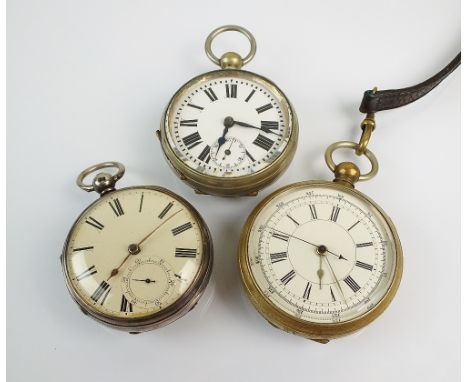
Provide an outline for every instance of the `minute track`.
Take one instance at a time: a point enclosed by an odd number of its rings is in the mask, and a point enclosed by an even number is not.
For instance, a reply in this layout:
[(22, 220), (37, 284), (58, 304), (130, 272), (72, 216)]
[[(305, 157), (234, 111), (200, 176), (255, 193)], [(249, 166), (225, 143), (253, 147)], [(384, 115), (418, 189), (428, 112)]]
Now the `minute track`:
[[(190, 288), (205, 255), (202, 245), (203, 240), (198, 221), (178, 199), (177, 195), (168, 195), (151, 187), (117, 190), (102, 196), (78, 222), (72, 231), (64, 262), (70, 275), (70, 284), (84, 305), (92, 307), (93, 313), (105, 315), (114, 319), (127, 319), (151, 316), (157, 311), (168, 307)], [(169, 282), (175, 287), (175, 278), (171, 272), (175, 272), (185, 280), (178, 291), (165, 295), (158, 306), (145, 302), (154, 295), (161, 296), (165, 289), (162, 281), (169, 273)], [(135, 250), (130, 254), (129, 244), (138, 239), (140, 244), (132, 247), (139, 247), (139, 251)], [(85, 223), (86, 219), (99, 227), (105, 225), (104, 229), (100, 230)], [(160, 260), (167, 266), (168, 272), (161, 273)], [(91, 215), (94, 220), (89, 219)]]
[[(203, 174), (222, 177), (224, 176), (235, 177), (254, 174), (270, 165), (273, 159), (279, 156), (288, 142), (291, 133), (289, 123), (289, 111), (281, 105), (270, 90), (259, 86), (254, 82), (227, 77), (219, 81), (208, 81), (192, 88), (187, 91), (187, 96), (177, 103), (177, 117), (179, 122), (170, 124), (172, 132), (169, 132), (178, 155), (183, 156), (184, 164)], [(228, 167), (223, 166), (222, 158), (213, 159), (217, 149), (212, 147), (222, 145), (230, 138), (236, 139), (243, 148), (241, 152), (232, 152)], [(223, 134), (223, 121), (228, 116), (232, 116), (236, 123)], [(218, 154), (224, 155), (224, 146)], [(219, 144), (219, 138), (222, 134), (224, 139)], [(263, 135), (258, 136), (260, 130)]]
[[(384, 247), (374, 248), (366, 243), (385, 241), (380, 238), (385, 236), (380, 221), (374, 222), (357, 199), (323, 189), (312, 194), (296, 193), (294, 197), (271, 203), (272, 208), (267, 215), (260, 214), (257, 218), (262, 220), (262, 227), (255, 236), (258, 244), (257, 250), (260, 254), (259, 271), (255, 262), (251, 264), (253, 271), (263, 288), (268, 289), (267, 284), (273, 288), (269, 298), (281, 307), (296, 316), (298, 310), (304, 313), (299, 316), (303, 319), (313, 319), (322, 322), (335, 322), (336, 318), (331, 314), (338, 314), (341, 322), (354, 314), (359, 307), (375, 295), (380, 296), (381, 275), (387, 263), (381, 262), (377, 268), (370, 266), (375, 257), (383, 258), (385, 251)], [(326, 248), (325, 255), (334, 271), (336, 279), (324, 261), (322, 288), (320, 288), (317, 272), (320, 255), (316, 252), (323, 243)], [(284, 252), (287, 261), (278, 261), (264, 251), (274, 254)], [(356, 244), (367, 244), (362, 247), (359, 260), (356, 259)], [(322, 241), (321, 228), (328, 230), (333, 229), (334, 233), (322, 236), (328, 238)], [(341, 247), (342, 237), (347, 239), (345, 247)], [(290, 263), (295, 276), (291, 277)], [(294, 223), (291, 217), (299, 224)]]

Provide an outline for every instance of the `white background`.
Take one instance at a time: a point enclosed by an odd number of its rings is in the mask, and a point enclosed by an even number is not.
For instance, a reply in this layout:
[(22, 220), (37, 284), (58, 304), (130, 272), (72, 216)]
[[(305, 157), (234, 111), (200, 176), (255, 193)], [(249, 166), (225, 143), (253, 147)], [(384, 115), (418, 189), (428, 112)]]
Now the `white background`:
[[(165, 2), (111, 0), (107, 1), (17, 0), (8, 2), (7, 227), (7, 372), (9, 381), (61, 381), (149, 379), (153, 380), (232, 381), (274, 381), (309, 379), (360, 381), (451, 381), (459, 379), (460, 281), (460, 150), (460, 69), (425, 98), (405, 108), (380, 113), (370, 147), (380, 160), (381, 170), (373, 181), (357, 185), (387, 211), (398, 227), (406, 258), (402, 285), (392, 305), (379, 320), (358, 334), (323, 345), (274, 329), (261, 318), (243, 294), (236, 266), (236, 245), (243, 222), (260, 199), (280, 186), (304, 179), (332, 178), (323, 161), (323, 150), (333, 141), (359, 138), (361, 114), (357, 111), (363, 91), (375, 85), (382, 89), (406, 86), (422, 81), (444, 66), (460, 49), (459, 3), (453, 0), (349, 1), (334, 2), (216, 1)], [(58, 259), (66, 235), (74, 219), (98, 195), (86, 194), (73, 185), (77, 174), (88, 165), (107, 160), (122, 161), (128, 171), (119, 185), (158, 184), (175, 191), (193, 203), (209, 224), (215, 244), (215, 267), (211, 283), (198, 308), (166, 328), (136, 336), (107, 329), (82, 315), (66, 292)], [(164, 107), (177, 88), (193, 76), (216, 68), (203, 53), (204, 38), (213, 28), (230, 22), (245, 26), (255, 35), (258, 45), (257, 57), (245, 68), (273, 79), (289, 97), (296, 109), (300, 124), (300, 141), (295, 159), (285, 175), (256, 198), (226, 199), (196, 195), (170, 172), (154, 134)], [(216, 41), (215, 51), (237, 50), (244, 54), (249, 48), (242, 38), (231, 34)]]

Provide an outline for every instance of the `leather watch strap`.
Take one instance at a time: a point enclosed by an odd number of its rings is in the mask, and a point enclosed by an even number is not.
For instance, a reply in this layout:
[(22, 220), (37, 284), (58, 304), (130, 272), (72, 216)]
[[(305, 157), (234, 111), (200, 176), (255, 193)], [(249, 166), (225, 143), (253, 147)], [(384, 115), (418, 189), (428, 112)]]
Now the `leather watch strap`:
[(372, 90), (365, 91), (359, 110), (363, 113), (374, 113), (379, 111), (391, 109), (406, 105), (415, 101), (422, 97), (428, 93), (439, 84), (461, 64), (461, 51), (449, 64), (434, 76), (419, 84), (410, 87), (399, 89), (393, 89), (373, 92)]

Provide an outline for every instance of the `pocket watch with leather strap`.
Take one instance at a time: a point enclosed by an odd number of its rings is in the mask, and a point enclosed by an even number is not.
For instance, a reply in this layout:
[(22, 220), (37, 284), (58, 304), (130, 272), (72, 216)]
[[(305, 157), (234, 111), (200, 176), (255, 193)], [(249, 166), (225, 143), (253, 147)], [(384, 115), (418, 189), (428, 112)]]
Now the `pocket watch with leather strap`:
[[(258, 191), (271, 183), (287, 168), (293, 157), (297, 145), (298, 127), (297, 119), (292, 106), (282, 91), (270, 80), (257, 74), (243, 70), (243, 66), (252, 60), (256, 51), (256, 43), (252, 33), (239, 26), (227, 25), (214, 30), (206, 39), (205, 50), (210, 60), (221, 67), (221, 69), (199, 75), (182, 86), (171, 99), (161, 120), (161, 129), (157, 131), (165, 157), (178, 176), (199, 193), (228, 196), (256, 195)], [(247, 37), (251, 46), (250, 52), (243, 59), (238, 53), (228, 52), (219, 58), (214, 55), (211, 47), (213, 39), (218, 35), (227, 31), (238, 31)]]
[[(367, 114), (361, 125), (362, 133), (359, 143), (348, 141), (336, 142), (328, 147), (325, 154), (326, 163), (335, 176), (333, 181), (307, 181), (288, 185), (267, 196), (253, 211), (245, 224), (240, 241), (238, 260), (243, 284), (249, 298), (258, 311), (271, 323), (280, 329), (324, 343), (332, 339), (352, 333), (362, 328), (377, 318), (388, 306), (397, 292), (403, 269), (403, 258), (402, 249), (395, 226), (382, 209), (366, 195), (353, 188), (356, 182), (369, 180), (377, 174), (378, 164), (376, 157), (368, 148), (369, 141), (375, 128), (375, 112), (405, 105), (425, 95), (451, 73), (462, 62), (460, 53), (450, 64), (435, 76), (418, 85), (404, 89), (380, 91), (366, 91), (359, 111)], [(364, 155), (371, 163), (371, 171), (362, 175), (357, 165), (351, 162), (335, 163), (331, 155), (338, 149), (351, 149), (358, 155)]]

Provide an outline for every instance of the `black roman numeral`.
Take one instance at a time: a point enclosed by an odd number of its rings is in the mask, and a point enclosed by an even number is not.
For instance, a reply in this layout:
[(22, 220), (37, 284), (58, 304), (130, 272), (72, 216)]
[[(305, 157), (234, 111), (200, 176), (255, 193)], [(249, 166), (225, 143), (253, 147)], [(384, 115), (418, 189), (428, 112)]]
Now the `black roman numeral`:
[(349, 275), (343, 280), (355, 293), (360, 289), (360, 287), (353, 278)]
[(270, 102), (269, 104), (264, 105), (256, 109), (257, 113), (259, 114), (264, 112), (274, 107), (273, 106)]
[(113, 202), (108, 202), (109, 205), (117, 217), (124, 215), (124, 212), (120, 202), (118, 198), (115, 199), (111, 201)]
[(209, 153), (210, 155), (210, 147), (211, 146), (207, 145), (205, 147), (200, 154), (199, 153), (198, 159), (202, 161), (205, 161), (205, 163), (208, 163), (210, 160), (211, 159)]
[(133, 305), (126, 299), (125, 295), (122, 295), (120, 311), (123, 312), (133, 312)]
[(175, 236), (180, 234), (189, 229), (192, 228), (192, 223), (188, 222), (171, 230), (173, 235)]
[(192, 119), (194, 120), (181, 120), (179, 124), (180, 126), (197, 127), (197, 124), (198, 120), (196, 119)]
[(205, 94), (209, 97), (212, 102), (217, 101), (215, 100), (219, 100), (218, 99), (216, 95), (212, 89), (213, 88), (209, 88), (205, 90), (204, 89)]
[(371, 242), (366, 242), (364, 243), (360, 243), (356, 244), (357, 249), (358, 248), (367, 247), (373, 246), (373, 243)]
[(311, 285), (312, 286), (310, 282), (307, 282), (307, 284), (304, 291), (303, 295), (303, 299), (307, 299), (308, 300), (310, 296), (311, 289)]
[(279, 127), (279, 122), (275, 121), (261, 121), (261, 129), (264, 130), (277, 130)]
[(286, 235), (278, 232), (274, 232), (271, 236), (281, 240), (286, 241), (290, 240), (289, 239), (289, 235)]
[(340, 209), (339, 207), (333, 206), (329, 220), (335, 222), (337, 221), (339, 215)]
[(248, 150), (246, 150), (246, 154), (252, 162), (255, 162), (255, 158), (252, 156)]
[(188, 103), (190, 104), (187, 104), (187, 106), (201, 110), (204, 110), (204, 108), (197, 105), (192, 104)]
[(163, 219), (164, 217), (169, 211), (173, 206), (174, 204), (175, 203), (172, 202), (168, 203), (158, 216), (159, 219)]
[(359, 221), (357, 221), (347, 229), (349, 231), (354, 228), (358, 223), (359, 225)]
[(291, 270), (290, 272), (285, 275), (281, 278), (281, 282), (285, 285), (286, 285), (294, 278), (296, 274), (294, 270)]
[(84, 221), (88, 224), (99, 230), (102, 230), (104, 227), (105, 226), (98, 221), (92, 217), (90, 217)]
[(356, 261), (356, 266), (360, 267), (367, 270), (372, 271), (373, 269), (373, 265), (368, 264), (360, 261)]
[(317, 214), (315, 205), (309, 205), (309, 206), (311, 213), (312, 219), (316, 220), (317, 218)]
[(198, 132), (198, 131), (195, 132), (183, 138), (182, 139), (182, 140), (189, 150), (193, 148), (202, 142), (202, 139)]
[(229, 98), (237, 98), (237, 84), (229, 84), (231, 85), (226, 84), (225, 86), (226, 90), (226, 97)]
[(139, 209), (140, 214), (142, 211), (143, 201), (144, 197), (144, 193), (141, 194)]
[(100, 305), (103, 305), (108, 296), (110, 292), (111, 288), (109, 288), (105, 293), (102, 298)]
[(97, 273), (97, 270), (96, 270), (94, 265), (93, 265), (89, 267), (89, 268), (78, 275), (76, 276), (76, 280), (79, 281), (87, 277)]
[(86, 246), (88, 247), (83, 247), (75, 248), (74, 247), (73, 252), (85, 251), (88, 250), (95, 248), (92, 246)]
[(299, 226), (300, 225), (293, 217), (288, 214), (286, 215), (295, 225)]
[(287, 253), (285, 252), (281, 252), (277, 253), (274, 253), (270, 254), (271, 262), (274, 263), (275, 263), (286, 260), (287, 258)]
[(249, 102), (249, 101), (252, 97), (256, 91), (254, 90), (252, 90), (245, 100), (245, 102)]
[(267, 151), (270, 150), (274, 143), (274, 141), (260, 134), (259, 134), (255, 140), (252, 143), (263, 149)]
[(334, 301), (335, 303), (336, 299), (334, 293), (331, 286), (330, 287), (330, 291), (333, 303)]
[(197, 253), (197, 249), (187, 248), (176, 248), (175, 251), (175, 257), (190, 258), (195, 258)]
[(91, 299), (97, 303), (101, 298), (102, 296), (103, 298), (103, 299), (101, 303), (102, 306), (110, 290), (110, 286), (106, 281), (102, 281), (100, 284), (91, 296)]

